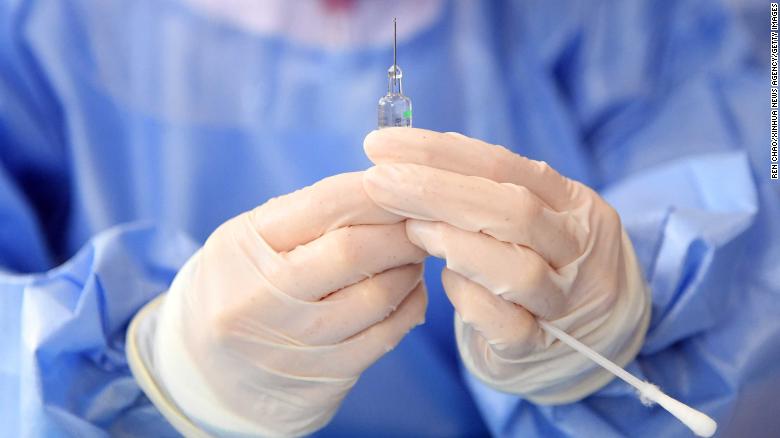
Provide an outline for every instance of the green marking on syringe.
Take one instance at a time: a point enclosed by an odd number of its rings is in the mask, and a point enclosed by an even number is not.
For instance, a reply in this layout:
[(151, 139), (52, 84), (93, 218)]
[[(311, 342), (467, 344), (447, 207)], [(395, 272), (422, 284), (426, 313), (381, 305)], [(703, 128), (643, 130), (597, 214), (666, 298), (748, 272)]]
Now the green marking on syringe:
[(404, 111), (403, 116), (405, 118), (411, 118), (412, 114), (412, 113), (411, 109)]

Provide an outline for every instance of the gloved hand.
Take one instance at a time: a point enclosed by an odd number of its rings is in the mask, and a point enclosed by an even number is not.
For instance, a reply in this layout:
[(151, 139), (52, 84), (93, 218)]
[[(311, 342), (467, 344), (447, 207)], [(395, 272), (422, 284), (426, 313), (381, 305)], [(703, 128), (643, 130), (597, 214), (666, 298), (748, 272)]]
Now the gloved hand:
[(365, 190), (374, 201), (391, 212), (408, 217), (406, 228), (410, 240), (433, 255), (447, 260), (441, 281), (456, 311), (456, 336), (460, 354), (468, 370), (494, 389), (522, 395), (536, 403), (568, 403), (584, 397), (606, 384), (613, 377), (545, 332), (537, 324), (536, 317), (546, 319), (622, 366), (633, 359), (642, 343), (649, 319), (649, 297), (632, 248), (615, 210), (587, 186), (561, 176), (545, 163), (529, 160), (502, 148), (454, 133), (441, 133), (409, 128), (392, 128), (371, 132), (364, 141), (365, 153), (377, 165), (364, 173)]
[(335, 176), (239, 215), (220, 226), (178, 274), (168, 293), (136, 315), (130, 331), (128, 354), (136, 378), (153, 401), (181, 433), (198, 434), (283, 436), (306, 434), (326, 425), (362, 372), (384, 354), (392, 349), (409, 330), (423, 321), (427, 298), (421, 278), (424, 252), (407, 239), (403, 219), (376, 206), (363, 191), (362, 172)]

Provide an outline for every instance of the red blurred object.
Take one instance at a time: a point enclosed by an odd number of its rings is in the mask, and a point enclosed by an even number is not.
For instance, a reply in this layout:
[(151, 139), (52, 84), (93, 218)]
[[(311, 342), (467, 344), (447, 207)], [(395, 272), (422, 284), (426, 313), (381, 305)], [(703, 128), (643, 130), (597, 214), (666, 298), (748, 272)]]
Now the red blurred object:
[(347, 11), (353, 8), (355, 4), (355, 0), (323, 0), (326, 8), (330, 12), (334, 12)]

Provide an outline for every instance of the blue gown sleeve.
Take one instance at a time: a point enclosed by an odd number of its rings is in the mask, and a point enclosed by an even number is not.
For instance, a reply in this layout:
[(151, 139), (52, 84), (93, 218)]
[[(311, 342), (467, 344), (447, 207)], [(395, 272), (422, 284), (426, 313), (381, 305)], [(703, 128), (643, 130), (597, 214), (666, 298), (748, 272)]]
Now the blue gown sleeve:
[(13, 2), (0, 2), (0, 420), (2, 436), (178, 436), (142, 393), (130, 373), (124, 354), (124, 333), (133, 315), (143, 304), (165, 289), (196, 245), (184, 235), (137, 222), (114, 227), (90, 239), (76, 255), (68, 254), (63, 242), (68, 214), (68, 171), (60, 137), (57, 103), (47, 92), (45, 81), (37, 75), (35, 66), (26, 54), (23, 40), (18, 37), (16, 15), (23, 13), (23, 7), (14, 10)]
[[(555, 9), (556, 22), (563, 29), (537, 46), (550, 51), (549, 65), (579, 131), (581, 148), (590, 152), (592, 183), (619, 212), (633, 242), (652, 293), (652, 319), (644, 347), (628, 370), (659, 385), (669, 394), (713, 416), (726, 436), (766, 435), (780, 426), (780, 420), (771, 414), (772, 397), (780, 388), (780, 373), (774, 364), (780, 359), (780, 323), (778, 319), (780, 284), (769, 279), (777, 278), (780, 237), (770, 226), (780, 210), (780, 188), (769, 180), (765, 129), (769, 120), (758, 104), (766, 99), (766, 90), (760, 86), (742, 33), (736, 27), (730, 11), (714, 2), (688, 1), (666, 3), (648, 2), (587, 2), (588, 14), (574, 6)], [(617, 380), (581, 402), (547, 408), (489, 389), (469, 375), (466, 380), (492, 432), (498, 436), (689, 436), (687, 429), (659, 407), (642, 407), (630, 387)], [(527, 10), (527, 17), (540, 17)]]
[(124, 353), (125, 332), (130, 321), (138, 309), (168, 287), (179, 268), (197, 246), (188, 237), (146, 224), (139, 223), (118, 226), (94, 236), (72, 259), (44, 273), (20, 275), (0, 274), (0, 319), (3, 325), (3, 341), (0, 345), (2, 358), (0, 416), (11, 430), (10, 436), (146, 436), (177, 436), (173, 430), (145, 397), (130, 373)]

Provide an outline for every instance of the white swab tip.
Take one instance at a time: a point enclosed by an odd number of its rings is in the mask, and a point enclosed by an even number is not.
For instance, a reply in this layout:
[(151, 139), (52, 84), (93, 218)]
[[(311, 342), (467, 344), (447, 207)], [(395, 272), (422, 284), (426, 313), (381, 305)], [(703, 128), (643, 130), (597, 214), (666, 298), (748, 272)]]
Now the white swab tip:
[(711, 418), (705, 414), (692, 408), (685, 406), (687, 409), (683, 410), (683, 412), (674, 413), (685, 425), (689, 427), (694, 434), (701, 437), (709, 437), (713, 436), (717, 429), (717, 423)]
[(664, 393), (656, 386), (646, 382), (641, 392), (642, 397), (657, 402), (694, 432), (695, 435), (703, 437), (711, 437), (717, 429), (717, 423), (711, 418), (705, 414), (671, 397)]
[(713, 436), (717, 429), (717, 423), (713, 419), (706, 415), (700, 412), (696, 412), (698, 418), (692, 418), (690, 422), (686, 422), (686, 425), (698, 436), (705, 437), (707, 438)]

